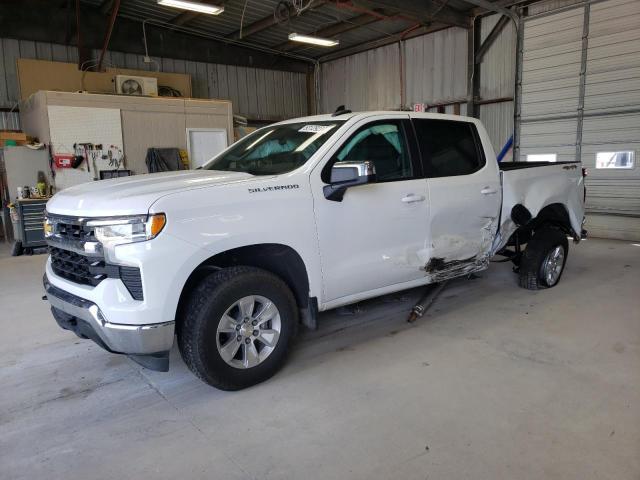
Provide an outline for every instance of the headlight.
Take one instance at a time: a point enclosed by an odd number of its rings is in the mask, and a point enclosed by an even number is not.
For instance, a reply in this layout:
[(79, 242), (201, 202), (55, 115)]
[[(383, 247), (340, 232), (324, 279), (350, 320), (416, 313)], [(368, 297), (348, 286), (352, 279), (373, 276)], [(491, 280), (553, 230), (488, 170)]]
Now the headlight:
[(105, 247), (144, 241), (155, 238), (162, 230), (166, 223), (166, 218), (164, 214), (155, 214), (153, 215), (118, 217), (90, 220), (86, 222), (88, 227), (94, 227), (94, 233), (97, 241)]

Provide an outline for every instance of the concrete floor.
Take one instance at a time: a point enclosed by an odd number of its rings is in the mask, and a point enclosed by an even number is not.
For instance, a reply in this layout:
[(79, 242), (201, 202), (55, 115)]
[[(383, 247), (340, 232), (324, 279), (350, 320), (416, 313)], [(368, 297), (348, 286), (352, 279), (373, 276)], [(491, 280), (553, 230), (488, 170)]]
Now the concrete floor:
[(492, 479), (640, 479), (640, 246), (629, 242), (589, 240), (571, 250), (565, 275), (557, 289), (535, 292), (518, 289), (509, 264), (495, 264), (478, 279), (457, 281), (446, 289), (429, 314), (412, 326), (404, 323), (417, 291), (364, 303), (353, 318), (324, 313), (320, 331), (302, 335), (286, 368), (269, 382), (241, 392), (224, 393), (196, 381), (174, 351), (170, 373), (150, 372), (57, 328), (40, 296), (44, 256), (0, 258), (0, 479), (192, 479)]

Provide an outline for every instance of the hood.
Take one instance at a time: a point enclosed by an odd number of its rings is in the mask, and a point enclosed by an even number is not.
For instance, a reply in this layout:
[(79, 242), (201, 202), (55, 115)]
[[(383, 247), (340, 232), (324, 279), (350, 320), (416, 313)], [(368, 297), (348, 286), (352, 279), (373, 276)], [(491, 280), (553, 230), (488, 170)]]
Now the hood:
[(75, 216), (108, 216), (146, 214), (151, 205), (161, 197), (165, 195), (187, 190), (223, 185), (241, 181), (245, 181), (265, 177), (255, 177), (247, 173), (204, 170), (188, 170), (190, 171), (167, 172), (138, 175), (94, 182), (90, 182), (67, 188), (54, 195), (47, 204), (47, 211), (55, 214)]

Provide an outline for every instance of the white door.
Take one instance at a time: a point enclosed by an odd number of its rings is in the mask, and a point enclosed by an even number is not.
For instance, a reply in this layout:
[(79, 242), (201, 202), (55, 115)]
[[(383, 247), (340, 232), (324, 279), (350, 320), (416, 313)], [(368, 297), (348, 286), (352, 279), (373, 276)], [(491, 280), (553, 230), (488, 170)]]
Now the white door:
[(478, 131), (472, 122), (413, 118), (415, 129), (422, 156), (423, 166), (428, 182), (430, 210), (430, 259), (425, 270), (432, 275), (453, 276), (485, 265), (498, 224), (501, 201), (500, 177), (495, 157), (485, 158)]
[[(374, 117), (355, 125), (340, 146), (313, 171), (311, 179), (321, 258), (324, 298), (326, 302), (426, 277), (421, 268), (425, 263), (424, 251), (427, 237), (429, 208), (427, 185), (421, 174), (417, 154), (411, 155), (405, 131), (410, 126), (408, 116), (400, 114)], [(328, 182), (331, 166), (338, 161), (372, 161), (376, 167), (377, 183), (348, 188), (341, 202), (326, 199), (322, 189)]]

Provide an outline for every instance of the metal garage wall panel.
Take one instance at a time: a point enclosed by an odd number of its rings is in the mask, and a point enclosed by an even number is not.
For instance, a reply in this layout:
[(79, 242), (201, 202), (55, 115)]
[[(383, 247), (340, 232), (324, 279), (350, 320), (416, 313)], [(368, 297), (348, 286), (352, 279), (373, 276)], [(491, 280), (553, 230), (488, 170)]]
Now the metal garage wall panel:
[(340, 105), (344, 105), (353, 110), (391, 110), (400, 108), (400, 75), (399, 50), (398, 45), (394, 44), (342, 58), (322, 64), (320, 77), (321, 91), (321, 112), (332, 112)]
[(548, 1), (535, 2), (527, 6), (529, 15), (537, 15), (556, 10), (566, 7), (584, 2), (584, 0), (546, 0)]
[(16, 130), (20, 129), (20, 122), (19, 113), (13, 112), (0, 112), (0, 130)]
[[(640, 110), (640, 28), (640, 2), (636, 1), (609, 0), (592, 6), (590, 17), (586, 83), (585, 88), (585, 114), (627, 110)], [(636, 120), (640, 123), (640, 114)]]
[(513, 134), (513, 102), (501, 102), (501, 103), (481, 105), (479, 109), (479, 117), (486, 129), (493, 146), (495, 152), (498, 153)]
[[(585, 115), (582, 136), (582, 161), (589, 169), (590, 174), (587, 178), (587, 211), (592, 213), (640, 217), (640, 30), (640, 2), (625, 0), (609, 0), (591, 5), (589, 28), (584, 106)], [(625, 151), (635, 151), (635, 169), (595, 169), (595, 162), (597, 151)], [(630, 113), (619, 114), (625, 111)]]
[[(581, 52), (584, 17), (584, 9), (574, 9), (559, 13), (525, 21), (523, 53), (521, 114), (523, 124), (534, 119), (541, 119), (554, 115), (577, 115), (579, 94), (579, 77), (581, 62)], [(574, 131), (572, 141), (575, 146), (576, 135)], [(526, 134), (524, 129), (520, 135)]]
[[(508, 22), (484, 56), (480, 68), (480, 89), (479, 93), (481, 99), (494, 99), (514, 96), (515, 74), (516, 36), (515, 24)], [(479, 117), (487, 131), (495, 151), (499, 152), (513, 133), (514, 102), (479, 105)], [(480, 42), (484, 41), (500, 18), (500, 15), (491, 15), (481, 19), (480, 26)]]
[[(162, 72), (187, 73), (192, 76), (192, 93), (195, 98), (213, 98), (228, 99), (232, 101), (235, 113), (259, 120), (279, 120), (307, 114), (307, 99), (306, 74), (298, 73), (186, 61), (178, 59), (151, 57), (156, 63), (145, 63), (143, 56), (134, 54), (108, 51), (105, 55), (104, 63), (109, 66), (153, 71), (159, 68)], [(0, 107), (10, 108), (16, 104), (19, 99), (19, 90), (16, 69), (17, 58), (31, 58), (76, 63), (78, 58), (77, 48), (56, 44), (0, 38)], [(15, 119), (7, 117), (0, 120), (0, 125), (8, 124)], [(95, 63), (100, 51), (95, 50), (91, 53)]]
[(542, 153), (556, 153), (559, 161), (569, 161), (575, 159), (578, 123), (578, 114), (580, 91), (580, 74), (582, 55), (582, 41), (584, 25), (584, 8), (574, 8), (554, 14), (527, 19), (524, 23), (521, 98), (520, 159), (525, 161), (527, 154)]
[(21, 57), (20, 45), (20, 41), (12, 39), (1, 39), (0, 50), (2, 57), (2, 62), (0, 62), (0, 66), (3, 70), (0, 82), (0, 102), (4, 102), (0, 106), (9, 107), (13, 107), (19, 100), (19, 89), (17, 75), (17, 67), (16, 60)]
[(467, 93), (467, 30), (460, 28), (451, 28), (407, 40), (405, 46), (406, 103), (408, 107), (414, 103), (441, 103), (454, 100), (465, 100)]
[[(344, 104), (353, 110), (364, 110), (397, 109), (401, 108), (400, 80), (400, 48), (398, 44), (393, 44), (321, 64), (321, 112), (333, 112), (337, 106)], [(436, 104), (457, 100), (466, 101), (467, 36), (466, 30), (459, 28), (451, 28), (407, 40), (404, 44), (404, 54), (405, 108), (414, 103)]]
[(526, 160), (528, 154), (557, 153), (557, 161), (571, 161), (575, 160), (575, 147), (577, 123), (577, 119), (523, 123), (521, 127), (520, 154), (522, 160)]
[[(515, 27), (513, 22), (509, 22), (503, 29), (485, 55), (480, 67), (480, 98), (487, 99), (510, 97), (514, 96), (515, 72), (515, 56), (516, 44)], [(499, 19), (500, 15), (492, 15), (481, 20), (481, 41), (485, 39)], [(485, 116), (490, 111), (495, 111), (503, 118), (503, 109), (485, 109)], [(509, 122), (512, 130), (513, 120)]]
[(535, 148), (544, 145), (542, 153), (552, 153), (557, 150), (557, 147), (569, 147), (573, 148), (571, 161), (575, 159), (575, 138), (576, 121), (572, 119), (541, 122), (534, 122), (523, 125), (524, 131), (521, 141), (521, 148)]
[(39, 42), (0, 38), (0, 107), (10, 108), (16, 105), (20, 98), (17, 74), (17, 58), (33, 58), (69, 62), (77, 62), (77, 48), (75, 47)]

